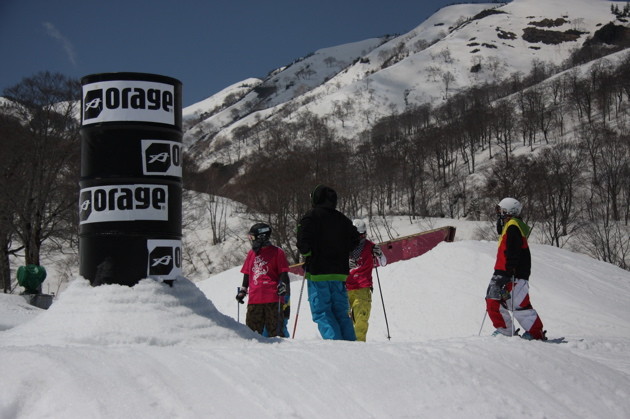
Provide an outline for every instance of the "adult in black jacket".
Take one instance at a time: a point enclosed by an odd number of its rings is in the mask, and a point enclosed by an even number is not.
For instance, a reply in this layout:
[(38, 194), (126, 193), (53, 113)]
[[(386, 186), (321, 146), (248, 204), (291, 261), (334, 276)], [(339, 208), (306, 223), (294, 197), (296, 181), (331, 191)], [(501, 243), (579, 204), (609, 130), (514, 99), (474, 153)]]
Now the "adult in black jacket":
[(324, 339), (349, 340), (356, 340), (353, 324), (349, 314), (349, 306), (345, 281), (349, 273), (349, 254), (359, 243), (359, 235), (351, 220), (336, 209), (337, 195), (333, 189), (319, 184), (311, 194), (312, 209), (305, 214), (299, 222), (297, 234), (297, 246), (305, 261), (305, 275), (308, 282), (308, 293), (313, 321), (317, 322), (320, 333)]

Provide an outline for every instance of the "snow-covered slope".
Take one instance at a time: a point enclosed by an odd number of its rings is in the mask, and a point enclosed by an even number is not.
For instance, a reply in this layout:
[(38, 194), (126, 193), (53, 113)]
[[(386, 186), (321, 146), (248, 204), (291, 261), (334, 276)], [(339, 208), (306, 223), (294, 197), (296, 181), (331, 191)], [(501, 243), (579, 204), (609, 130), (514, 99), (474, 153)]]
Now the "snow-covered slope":
[[(0, 398), (0, 417), (26, 419), (47, 417), (82, 418), (143, 417), (160, 418), (238, 417), (247, 418), (288, 417), (311, 418), (400, 418), (405, 417), (446, 418), (497, 417), (508, 418), (627, 418), (630, 411), (630, 319), (626, 313), (630, 297), (630, 273), (608, 264), (548, 246), (533, 245), (532, 299), (552, 337), (565, 336), (569, 343), (555, 344), (489, 336), (492, 329), (487, 319), (479, 338), (484, 311), (484, 294), (493, 264), (496, 243), (470, 240), (442, 244), (420, 257), (379, 268), (378, 277), (386, 310), (384, 314), (378, 284), (375, 290), (368, 342), (321, 341), (311, 320), (305, 291), (302, 300), (295, 339), (261, 339), (243, 325), (245, 309), (234, 301), (235, 287), (241, 282), (237, 267), (194, 285), (184, 280), (172, 288), (146, 279), (133, 288), (111, 284), (92, 289), (86, 281), (77, 278), (48, 311), (24, 318), (21, 324), (0, 333), (0, 356), (4, 389)], [(293, 276), (291, 331), (296, 316), (301, 279)], [(16, 307), (8, 303), (0, 305), (0, 317)], [(387, 340), (386, 312), (391, 340)]]
[(320, 85), (325, 84), (328, 80), (362, 56), (384, 42), (388, 38), (376, 38), (319, 50), (288, 65), (271, 72), (265, 80), (249, 79), (231, 86), (205, 100), (187, 107), (183, 113), (191, 128), (184, 136), (185, 143), (190, 145), (209, 136), (213, 136), (225, 129), (229, 131), (242, 124), (238, 122), (254, 113), (261, 112), (257, 118), (262, 118), (267, 114), (266, 109), (270, 109), (288, 102)]

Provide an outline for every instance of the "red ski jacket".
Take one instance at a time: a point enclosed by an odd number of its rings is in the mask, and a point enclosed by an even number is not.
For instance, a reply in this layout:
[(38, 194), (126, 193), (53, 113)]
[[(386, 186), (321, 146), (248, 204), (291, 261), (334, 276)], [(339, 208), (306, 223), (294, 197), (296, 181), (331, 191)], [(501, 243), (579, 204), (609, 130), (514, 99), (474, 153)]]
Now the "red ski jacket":
[(350, 270), (350, 273), (346, 281), (346, 287), (348, 290), (352, 290), (369, 287), (373, 287), (372, 270), (374, 267), (374, 249), (376, 245), (372, 242), (366, 239), (362, 250), (359, 256), (355, 261), (355, 267)]
[(499, 246), (495, 266), (495, 275), (514, 276), (519, 279), (529, 279), (531, 271), (531, 256), (527, 239), (530, 229), (522, 220), (513, 217), (504, 225), (499, 241)]

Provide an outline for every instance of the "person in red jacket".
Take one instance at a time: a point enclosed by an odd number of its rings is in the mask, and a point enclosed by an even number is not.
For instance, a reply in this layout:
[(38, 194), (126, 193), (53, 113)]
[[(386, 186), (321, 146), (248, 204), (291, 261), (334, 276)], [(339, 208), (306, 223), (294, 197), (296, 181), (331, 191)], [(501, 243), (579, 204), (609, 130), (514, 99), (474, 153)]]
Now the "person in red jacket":
[(371, 311), (371, 307), (373, 286), (372, 271), (375, 266), (375, 261), (380, 266), (385, 266), (387, 262), (386, 258), (380, 247), (366, 238), (366, 225), (364, 221), (356, 219), (353, 223), (360, 235), (360, 240), (359, 245), (350, 253), (350, 272), (346, 284), (353, 323), (357, 340), (365, 342), (369, 324), (369, 319)]
[(531, 305), (529, 294), (529, 279), (531, 271), (531, 256), (527, 239), (531, 229), (520, 218), (522, 207), (521, 203), (513, 198), (505, 198), (497, 205), (497, 213), (498, 217), (497, 230), (500, 235), (494, 272), (487, 290), (486, 299), (487, 313), (496, 329), (492, 336), (500, 335), (513, 336), (514, 332), (512, 320), (509, 312), (512, 311), (514, 317), (525, 330), (522, 338), (530, 340), (546, 340), (543, 324), (537, 312)]
[(280, 336), (284, 337), (282, 332), (283, 326), (283, 304), (286, 296), (290, 294), (290, 285), (288, 273), (289, 269), (288, 262), (284, 251), (280, 248), (271, 244), (270, 239), (272, 229), (267, 223), (257, 223), (252, 226), (248, 235), (252, 248), (248, 253), (241, 270), (243, 277), (242, 286), (238, 289), (236, 300), (243, 305), (245, 296), (249, 294), (246, 316), (246, 326), (262, 335), (265, 328), (269, 337)]

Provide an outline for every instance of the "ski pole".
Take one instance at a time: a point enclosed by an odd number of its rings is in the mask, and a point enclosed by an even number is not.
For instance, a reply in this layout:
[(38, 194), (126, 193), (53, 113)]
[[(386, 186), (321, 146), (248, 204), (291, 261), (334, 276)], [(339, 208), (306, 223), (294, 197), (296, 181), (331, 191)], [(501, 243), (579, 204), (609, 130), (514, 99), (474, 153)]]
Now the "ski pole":
[[(240, 304), (238, 300), (237, 301), (237, 322), (240, 323)], [(240, 289), (241, 288), (237, 287), (237, 296), (240, 291)]]
[(282, 320), (282, 311), (281, 307), (282, 307), (281, 303), (281, 299), (285, 298), (282, 296), (280, 296), (278, 300), (278, 317), (277, 322), (278, 320), (277, 329), (277, 336), (281, 336), (282, 324), (281, 326)]
[(512, 284), (511, 295), (511, 307), (512, 305), (511, 316), (512, 323), (511, 332), (512, 338), (515, 334), (515, 326), (514, 307), (515, 287), (515, 276), (513, 275), (511, 279)]
[(303, 280), (302, 281), (300, 293), (298, 303), (295, 319), (294, 323), (294, 327), (292, 335), (292, 340), (293, 338), (294, 340), (296, 331), (298, 318), (299, 317), (299, 313), (301, 302), (302, 295), (306, 278), (306, 272), (304, 272)]
[(385, 320), (387, 331), (387, 337), (389, 341), (391, 338), (389, 330), (388, 322), (384, 303), (382, 290), (380, 282), (380, 278), (378, 273), (378, 269), (375, 265), (375, 267), (379, 289), (380, 294), (384, 313)]
[(484, 314), (484, 315), (481, 325), (478, 335), (479, 337), (481, 334), (481, 332), (483, 328), (485, 321), (485, 320), (487, 316), (487, 309)]

